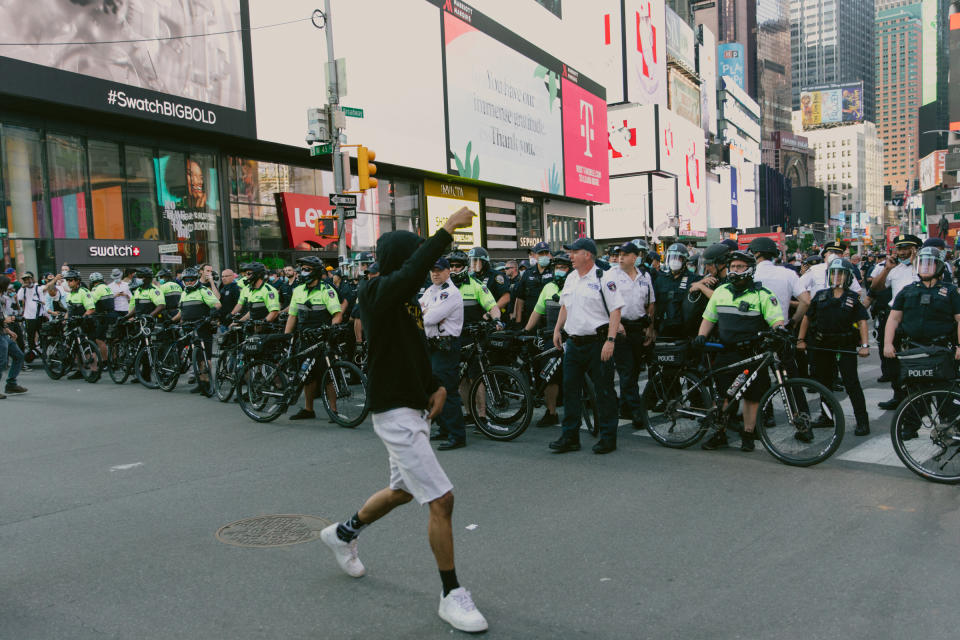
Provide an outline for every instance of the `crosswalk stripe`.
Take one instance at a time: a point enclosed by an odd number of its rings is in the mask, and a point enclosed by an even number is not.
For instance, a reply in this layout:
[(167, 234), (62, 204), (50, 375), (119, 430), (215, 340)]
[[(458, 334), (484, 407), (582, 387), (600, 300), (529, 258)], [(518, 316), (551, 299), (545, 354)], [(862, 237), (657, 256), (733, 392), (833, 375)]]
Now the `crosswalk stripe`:
[(903, 465), (893, 448), (889, 434), (875, 436), (839, 456), (839, 460), (876, 464), (899, 467)]

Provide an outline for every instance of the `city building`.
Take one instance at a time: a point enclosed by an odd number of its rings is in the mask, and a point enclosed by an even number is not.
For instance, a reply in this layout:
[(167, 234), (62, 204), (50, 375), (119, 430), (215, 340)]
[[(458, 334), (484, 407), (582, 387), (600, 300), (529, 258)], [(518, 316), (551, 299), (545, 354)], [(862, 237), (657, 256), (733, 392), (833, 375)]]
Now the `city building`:
[(801, 109), (801, 91), (825, 85), (847, 85), (863, 82), (863, 119), (876, 122), (875, 94), (874, 25), (875, 19), (874, 0), (790, 0), (792, 106), (794, 110)]
[(815, 183), (815, 167), (814, 152), (810, 147), (809, 142), (806, 137), (783, 131), (772, 132), (769, 148), (765, 147), (762, 153), (764, 163), (774, 168), (790, 180), (793, 187), (806, 187)]
[(764, 141), (772, 140), (772, 134), (777, 131), (792, 132), (791, 42), (789, 12), (789, 0), (757, 0), (757, 101), (761, 109), (761, 127)]
[(704, 25), (714, 34), (719, 45), (718, 62), (721, 68), (721, 75), (728, 75), (723, 72), (724, 60), (732, 60), (738, 72), (735, 76), (741, 87), (751, 98), (756, 99), (758, 94), (757, 82), (758, 50), (757, 31), (759, 6), (766, 3), (755, 0), (719, 0), (715, 2), (689, 2), (696, 25)]
[(908, 182), (912, 185), (917, 176), (918, 131), (919, 113), (922, 96), (922, 6), (920, 2), (879, 9), (876, 15), (876, 75), (877, 83), (876, 102), (878, 110), (877, 125), (878, 133), (884, 144), (884, 184), (891, 186), (893, 192), (902, 194)]

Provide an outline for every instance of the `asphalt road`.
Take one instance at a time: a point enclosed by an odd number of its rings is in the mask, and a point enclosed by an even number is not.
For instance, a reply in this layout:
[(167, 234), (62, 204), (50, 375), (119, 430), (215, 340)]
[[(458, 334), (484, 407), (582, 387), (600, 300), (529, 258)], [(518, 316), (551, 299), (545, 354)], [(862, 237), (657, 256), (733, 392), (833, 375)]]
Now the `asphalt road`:
[[(472, 435), (467, 448), (439, 454), (456, 488), (454, 523), (459, 577), (490, 622), (490, 638), (957, 638), (960, 622), (955, 565), (960, 531), (957, 487), (927, 483), (902, 467), (889, 446), (889, 417), (874, 404), (890, 395), (874, 383), (868, 389), (874, 434), (856, 439), (849, 430), (839, 454), (817, 467), (802, 469), (781, 465), (765, 452), (668, 450), (623, 425), (617, 452), (597, 457), (588, 450), (557, 457), (546, 449), (556, 430), (531, 428), (513, 443), (496, 443)], [(0, 401), (0, 481), (5, 490), (0, 525), (0, 639), (175, 638), (438, 638), (457, 634), (436, 616), (440, 583), (426, 539), (426, 509), (409, 504), (364, 531), (359, 544), (368, 575), (358, 581), (343, 575), (320, 541), (264, 549), (229, 545), (215, 537), (219, 528), (240, 519), (272, 514), (306, 514), (335, 520), (345, 518), (387, 480), (386, 453), (368, 422), (351, 431), (321, 421), (254, 424), (234, 405), (189, 395), (183, 387), (170, 394), (111, 382), (51, 381), (39, 370), (20, 376), (30, 393)], [(877, 375), (875, 361), (864, 366), (863, 379), (872, 383)]]

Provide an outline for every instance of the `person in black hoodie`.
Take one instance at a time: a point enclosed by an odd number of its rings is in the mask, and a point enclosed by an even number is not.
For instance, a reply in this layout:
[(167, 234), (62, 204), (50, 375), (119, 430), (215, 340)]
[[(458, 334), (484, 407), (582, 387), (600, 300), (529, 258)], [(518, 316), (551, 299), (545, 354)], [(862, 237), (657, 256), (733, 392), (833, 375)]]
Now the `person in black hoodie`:
[(413, 498), (421, 504), (429, 504), (429, 541), (436, 559), (442, 582), (442, 593), (438, 612), (440, 617), (459, 630), (473, 632), (487, 630), (487, 622), (473, 603), (470, 593), (458, 584), (454, 564), (452, 521), (453, 500), (452, 486), (429, 443), (430, 421), (441, 412), (447, 392), (432, 373), (423, 326), (422, 312), (416, 296), (430, 269), (452, 241), (455, 229), (471, 226), (475, 214), (464, 206), (449, 218), (442, 229), (425, 241), (409, 231), (394, 231), (382, 235), (376, 243), (381, 275), (360, 286), (359, 301), (362, 324), (368, 340), (368, 389), (374, 429), (389, 451), (390, 485), (371, 496), (358, 512), (346, 521), (330, 525), (321, 532), (321, 538), (333, 552), (340, 568), (352, 577), (362, 577), (366, 571), (357, 554), (357, 536), (362, 529)]

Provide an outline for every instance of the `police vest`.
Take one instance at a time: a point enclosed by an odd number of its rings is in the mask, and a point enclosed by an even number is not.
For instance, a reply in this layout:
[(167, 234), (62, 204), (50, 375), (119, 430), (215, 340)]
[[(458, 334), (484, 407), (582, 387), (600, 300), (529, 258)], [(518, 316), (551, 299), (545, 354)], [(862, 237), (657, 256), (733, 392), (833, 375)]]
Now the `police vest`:
[(165, 282), (158, 287), (164, 295), (164, 303), (167, 309), (175, 309), (179, 304), (183, 289), (175, 282)]
[(850, 347), (859, 343), (859, 331), (857, 326), (862, 314), (859, 295), (849, 290), (839, 297), (835, 297), (831, 289), (825, 289), (818, 292), (811, 303), (813, 322), (811, 326), (814, 342), (823, 346), (831, 348)]
[(193, 290), (187, 290), (182, 293), (180, 297), (180, 307), (181, 321), (186, 322), (192, 322), (200, 320), (209, 315), (209, 309), (215, 308), (218, 303), (216, 298), (211, 291), (203, 287), (198, 286)]
[(898, 295), (903, 297), (901, 327), (910, 339), (923, 343), (928, 343), (945, 338), (952, 341), (956, 336), (956, 323), (954, 319), (952, 300), (959, 293), (954, 285), (942, 281), (931, 287), (926, 287), (920, 281), (907, 286)]
[[(321, 283), (317, 286), (308, 289), (306, 284), (300, 285), (293, 291), (290, 306), (296, 308), (291, 310), (297, 318), (299, 328), (314, 328), (331, 324), (334, 314), (340, 311), (339, 300), (335, 290), (329, 286)], [(336, 311), (329, 310), (335, 307)]]
[(464, 324), (475, 323), (481, 321), (484, 314), (484, 309), (480, 302), (480, 298), (483, 294), (483, 285), (472, 277), (466, 282), (458, 288), (463, 299), (464, 311)]
[(547, 293), (544, 303), (546, 330), (552, 334), (557, 324), (562, 306), (560, 302), (560, 288), (562, 281), (559, 283), (553, 281), (547, 283), (542, 290)]
[(270, 312), (279, 310), (279, 294), (271, 285), (264, 283), (257, 289), (252, 289), (248, 287), (240, 296), (245, 298), (246, 304), (249, 309), (250, 315), (253, 320), (263, 320)]
[(114, 295), (111, 289), (106, 285), (101, 283), (95, 287), (91, 293), (95, 304), (95, 308), (98, 313), (109, 313), (114, 311)]
[(141, 285), (136, 291), (133, 298), (135, 314), (148, 314), (152, 313), (164, 298), (162, 292), (154, 285)]
[(70, 318), (84, 315), (87, 310), (86, 302), (92, 302), (90, 291), (83, 287), (79, 287), (76, 291), (69, 292), (67, 299), (67, 307)]

